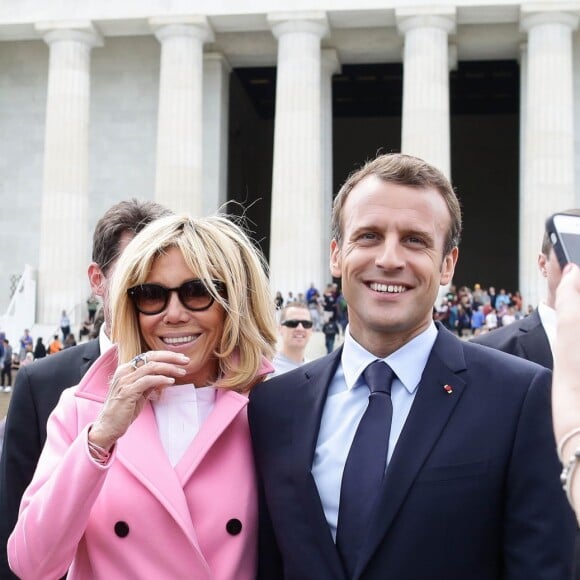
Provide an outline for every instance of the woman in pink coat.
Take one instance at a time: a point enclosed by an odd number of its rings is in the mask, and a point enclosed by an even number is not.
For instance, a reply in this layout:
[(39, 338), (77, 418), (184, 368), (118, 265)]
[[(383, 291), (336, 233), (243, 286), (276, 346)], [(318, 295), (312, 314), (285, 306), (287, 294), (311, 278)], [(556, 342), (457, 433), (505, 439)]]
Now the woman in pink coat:
[(153, 222), (131, 241), (120, 258), (111, 284), (112, 337), (117, 346), (98, 359), (78, 386), (65, 391), (48, 424), (48, 437), (35, 475), (23, 498), (18, 523), (8, 542), (9, 564), (22, 579), (56, 579), (68, 572), (68, 579), (180, 579), (251, 580), (255, 577), (257, 542), (257, 493), (246, 413), (247, 391), (273, 369), (267, 359), (271, 358), (276, 340), (274, 317), (264, 262), (241, 229), (223, 216), (195, 219), (184, 216), (170, 216)]

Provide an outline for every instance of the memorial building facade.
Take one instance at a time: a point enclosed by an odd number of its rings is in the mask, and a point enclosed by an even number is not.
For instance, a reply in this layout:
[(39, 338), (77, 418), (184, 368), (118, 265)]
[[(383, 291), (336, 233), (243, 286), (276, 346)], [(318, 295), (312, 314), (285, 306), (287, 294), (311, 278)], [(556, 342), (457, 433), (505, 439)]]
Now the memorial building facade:
[(72, 0), (3, 0), (0, 11), (0, 313), (8, 306), (15, 281), (28, 263), (38, 274), (38, 322), (53, 323), (65, 308), (80, 322), (89, 292), (86, 275), (94, 224), (111, 204), (132, 197), (153, 199), (175, 210), (200, 215), (212, 212), (229, 202), (230, 211), (245, 214), (270, 263), (272, 290), (303, 292), (313, 281), (319, 288), (329, 281), (328, 255), (331, 200), (350, 171), (379, 152), (400, 151), (428, 159), (452, 179), (464, 208), (465, 229), (455, 283), (503, 286), (521, 292), (527, 304), (537, 305), (545, 290), (536, 266), (545, 218), (552, 212), (580, 206), (580, 37), (578, 31), (580, 1), (441, 0), (437, 3), (405, 0), (251, 1), (134, 0), (90, 2)]

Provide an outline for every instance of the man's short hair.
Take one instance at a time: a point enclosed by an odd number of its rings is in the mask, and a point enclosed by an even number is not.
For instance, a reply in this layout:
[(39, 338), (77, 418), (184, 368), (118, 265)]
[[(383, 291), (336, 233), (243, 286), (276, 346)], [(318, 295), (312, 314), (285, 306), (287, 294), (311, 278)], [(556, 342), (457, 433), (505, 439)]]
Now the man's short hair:
[(342, 242), (342, 210), (348, 196), (354, 187), (367, 176), (373, 175), (385, 182), (398, 184), (414, 188), (434, 188), (441, 194), (448, 208), (451, 219), (450, 227), (446, 237), (445, 245), (443, 251), (444, 255), (448, 254), (454, 247), (459, 245), (462, 227), (461, 208), (457, 197), (449, 181), (441, 171), (423, 160), (413, 156), (397, 153), (384, 154), (369, 162), (349, 176), (341, 188), (334, 201), (332, 215), (332, 236), (340, 246)]
[(286, 321), (286, 317), (288, 309), (293, 308), (305, 309), (308, 313), (308, 318), (311, 319), (311, 316), (309, 306), (304, 302), (292, 302), (285, 306), (281, 311), (280, 318), (280, 322)]
[[(548, 257), (551, 249), (552, 248), (552, 244), (546, 231), (544, 231), (543, 239), (542, 241), (541, 252), (544, 256)], [(573, 208), (572, 209), (568, 209), (561, 212), (556, 213), (563, 213), (573, 215), (580, 215), (580, 208)]]
[(122, 201), (109, 208), (97, 223), (93, 237), (92, 261), (96, 263), (105, 275), (110, 265), (119, 257), (119, 245), (121, 238), (125, 232), (136, 234), (152, 221), (172, 213), (169, 209), (153, 201), (144, 201), (133, 198), (129, 200)]

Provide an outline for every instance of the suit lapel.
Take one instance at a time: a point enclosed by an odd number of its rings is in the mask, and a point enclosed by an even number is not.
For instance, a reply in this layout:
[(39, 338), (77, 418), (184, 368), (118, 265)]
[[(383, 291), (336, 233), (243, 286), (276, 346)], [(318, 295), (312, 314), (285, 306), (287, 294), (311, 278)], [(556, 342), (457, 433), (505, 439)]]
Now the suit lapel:
[(324, 513), (317, 487), (311, 471), (321, 419), (328, 388), (340, 361), (342, 347), (328, 355), (308, 365), (301, 383), (296, 385), (299, 395), (295, 401), (292, 447), (293, 471), (297, 493), (303, 512), (303, 523), (310, 532), (310, 537), (315, 549), (327, 563), (327, 569), (333, 572), (332, 578), (344, 578), (344, 571)]
[(539, 364), (549, 369), (553, 369), (553, 358), (550, 345), (548, 339), (537, 310), (527, 317), (521, 322), (520, 329), (520, 339), (519, 337), (520, 346), (526, 358)]
[[(388, 467), (374, 517), (369, 526), (368, 538), (364, 545), (356, 575), (362, 571), (384, 537), (387, 533), (420, 471), (456, 408), (466, 386), (465, 380), (459, 374), (466, 369), (462, 343), (447, 331), (438, 325), (439, 334), (431, 353), (421, 379), (415, 399)], [(447, 385), (451, 388), (451, 394), (443, 387)]]
[(83, 377), (86, 373), (90, 367), (100, 355), (100, 347), (98, 338), (88, 342), (84, 351), (83, 354), (80, 367), (80, 376)]

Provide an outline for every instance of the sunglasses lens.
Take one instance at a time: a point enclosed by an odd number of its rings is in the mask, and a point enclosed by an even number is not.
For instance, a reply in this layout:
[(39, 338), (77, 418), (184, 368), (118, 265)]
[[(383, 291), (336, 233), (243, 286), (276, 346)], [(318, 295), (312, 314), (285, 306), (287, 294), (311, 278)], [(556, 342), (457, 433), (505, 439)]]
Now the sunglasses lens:
[(313, 322), (312, 321), (304, 320), (286, 320), (281, 324), (290, 328), (297, 328), (299, 324), (303, 324), (302, 325), (304, 329), (308, 329), (312, 328), (313, 324)]
[[(214, 303), (214, 298), (206, 288), (204, 284), (201, 280), (196, 279), (186, 282), (177, 288), (167, 288), (157, 284), (143, 284), (129, 289), (128, 293), (132, 300), (137, 310), (141, 313), (147, 315), (152, 315), (159, 314), (167, 307), (170, 293), (177, 292), (181, 304), (191, 311), (202, 311), (207, 309)], [(212, 281), (216, 289), (223, 297), (225, 294), (225, 285), (219, 281)]]
[(168, 291), (161, 286), (153, 284), (144, 284), (133, 288), (129, 291), (137, 310), (145, 314), (153, 314), (162, 311), (165, 307), (167, 299)]
[(192, 310), (202, 310), (210, 306), (213, 300), (213, 298), (204, 285), (200, 280), (193, 280), (182, 285), (179, 289), (179, 295), (182, 303), (188, 308)]

